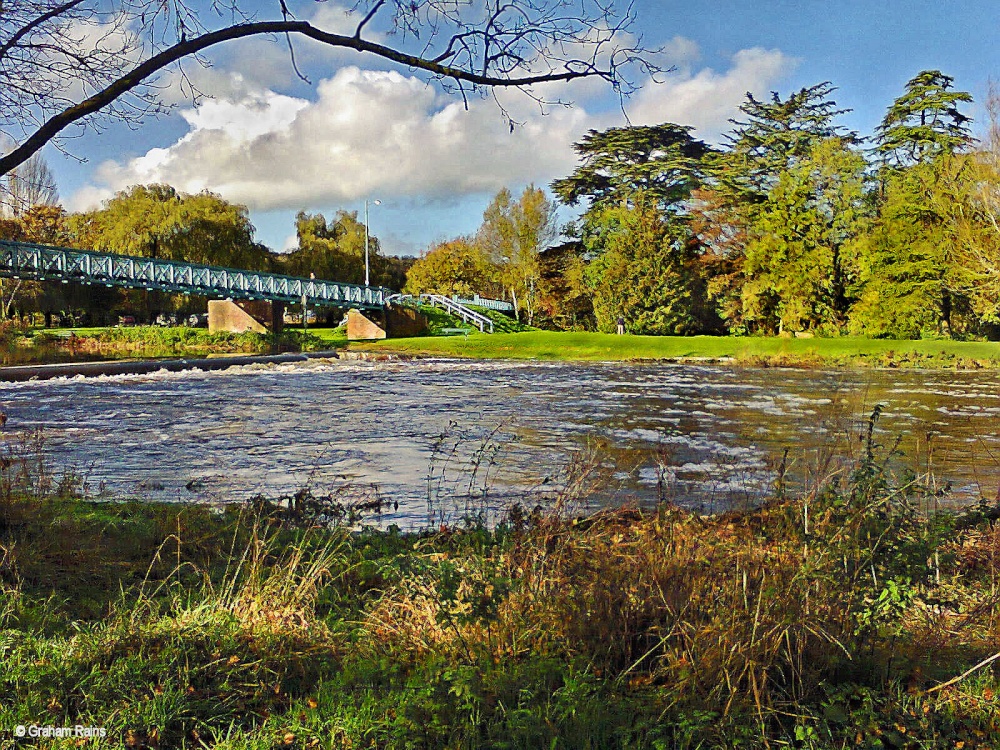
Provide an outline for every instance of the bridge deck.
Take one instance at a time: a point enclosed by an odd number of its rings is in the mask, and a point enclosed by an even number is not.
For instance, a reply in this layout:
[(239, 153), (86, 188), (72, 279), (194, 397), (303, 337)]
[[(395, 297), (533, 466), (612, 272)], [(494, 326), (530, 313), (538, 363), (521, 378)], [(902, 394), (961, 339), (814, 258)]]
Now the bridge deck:
[(183, 293), (222, 299), (249, 299), (288, 303), (306, 302), (309, 306), (331, 306), (349, 308), (376, 308), (384, 306), (391, 291), (382, 287), (362, 286), (329, 281), (174, 261), (138, 257), (0, 240), (0, 277), (48, 280)]

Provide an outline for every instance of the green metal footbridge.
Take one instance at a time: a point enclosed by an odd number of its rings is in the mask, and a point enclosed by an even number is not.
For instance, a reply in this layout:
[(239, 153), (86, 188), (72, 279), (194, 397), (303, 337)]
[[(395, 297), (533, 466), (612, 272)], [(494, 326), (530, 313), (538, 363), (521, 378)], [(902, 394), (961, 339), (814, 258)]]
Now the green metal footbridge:
[(393, 292), (385, 287), (362, 286), (329, 281), (174, 261), (97, 252), (35, 244), (0, 240), (0, 277), (36, 280), (47, 280), (198, 295), (218, 299), (245, 300), (263, 300), (282, 303), (303, 303), (312, 307), (322, 306), (363, 309), (384, 308)]

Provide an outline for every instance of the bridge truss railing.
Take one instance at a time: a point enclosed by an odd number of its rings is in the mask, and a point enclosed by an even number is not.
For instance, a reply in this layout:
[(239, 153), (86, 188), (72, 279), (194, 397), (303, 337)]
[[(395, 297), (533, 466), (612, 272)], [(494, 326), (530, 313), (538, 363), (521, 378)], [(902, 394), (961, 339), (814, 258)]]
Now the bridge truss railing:
[(289, 303), (305, 302), (309, 306), (331, 306), (365, 308), (383, 307), (392, 291), (381, 287), (362, 286), (329, 281), (173, 261), (103, 253), (35, 244), (0, 240), (0, 277), (53, 280), (200, 295), (225, 299), (253, 299)]

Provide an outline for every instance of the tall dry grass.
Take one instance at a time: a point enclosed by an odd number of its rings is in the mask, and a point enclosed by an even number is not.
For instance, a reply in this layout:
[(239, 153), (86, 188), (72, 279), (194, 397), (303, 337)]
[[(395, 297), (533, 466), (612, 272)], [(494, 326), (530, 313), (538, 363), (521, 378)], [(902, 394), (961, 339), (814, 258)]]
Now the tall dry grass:
[(891, 451), (873, 444), (875, 414), (853, 472), (834, 476), (806, 496), (777, 500), (758, 510), (706, 517), (664, 503), (655, 511), (617, 509), (574, 520), (558, 514), (536, 515), (501, 529), (505, 543), (479, 549), (439, 536), (416, 545), (407, 567), (367, 616), (367, 633), (387, 653), (437, 653), (461, 663), (501, 665), (542, 658), (586, 664), (596, 675), (628, 690), (653, 692), (664, 713), (716, 712), (727, 719), (756, 722), (763, 737), (776, 725), (794, 724), (805, 706), (821, 704), (832, 684), (860, 684), (882, 689), (891, 684), (930, 688), (971, 653), (982, 656), (1000, 651), (1000, 530), (988, 526), (991, 508), (928, 516), (927, 489), (912, 476), (895, 477), (888, 468)]

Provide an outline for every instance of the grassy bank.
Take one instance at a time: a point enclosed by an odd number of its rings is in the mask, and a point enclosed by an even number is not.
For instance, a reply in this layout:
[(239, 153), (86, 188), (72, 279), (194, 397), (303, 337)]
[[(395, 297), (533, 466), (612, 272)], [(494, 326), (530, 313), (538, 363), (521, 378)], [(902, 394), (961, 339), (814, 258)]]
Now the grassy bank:
[(297, 351), (318, 347), (319, 340), (310, 334), (288, 328), (279, 335), (251, 333), (211, 332), (203, 328), (141, 326), (74, 331), (71, 338), (62, 340), (62, 345), (79, 352), (98, 354), (113, 358), (122, 357), (143, 358), (181, 355), (188, 356), (200, 356), (231, 353), (263, 354), (275, 351)]
[(805, 339), (697, 336), (688, 337), (619, 336), (599, 333), (530, 331), (521, 333), (473, 334), (468, 337), (395, 339), (376, 343), (352, 344), (350, 348), (400, 352), (411, 355), (448, 356), (482, 358), (600, 361), (712, 359), (733, 360), (741, 364), (761, 366), (843, 366), (1000, 368), (1000, 343), (941, 340), (902, 341), (854, 338)]
[(214, 332), (201, 328), (178, 327), (135, 326), (76, 329), (60, 329), (8, 330), (2, 341), (4, 365), (111, 359), (151, 359), (171, 357), (201, 357), (217, 354), (264, 354), (289, 351), (307, 351), (329, 348), (346, 343), (346, 336), (335, 342), (325, 340), (319, 336), (289, 328), (276, 337), (270, 334)]
[(578, 361), (701, 360), (727, 361), (746, 366), (857, 367), (908, 367), (982, 369), (1000, 369), (1000, 343), (941, 340), (894, 340), (851, 338), (806, 339), (702, 336), (687, 337), (619, 336), (599, 333), (528, 330), (496, 312), (490, 316), (507, 321), (492, 335), (473, 331), (468, 337), (439, 335), (443, 329), (467, 326), (443, 312), (430, 308), (430, 335), (415, 338), (348, 343), (345, 328), (286, 329), (278, 340), (269, 335), (214, 332), (196, 328), (126, 327), (19, 332), (13, 331), (0, 337), (6, 364), (39, 363), (80, 359), (157, 358), (179, 356), (195, 357), (229, 353), (271, 353), (275, 351), (312, 351), (349, 347), (354, 350), (422, 356)]
[[(1000, 651), (1000, 532), (992, 506), (941, 515), (916, 512), (929, 501), (913, 480), (887, 475), (878, 447), (870, 443), (853, 469), (804, 499), (777, 497), (761, 510), (704, 518), (668, 505), (646, 512), (625, 509), (578, 519), (514, 510), (500, 528), (446, 527), (428, 534), (368, 531), (358, 534), (316, 523), (337, 515), (336, 502), (300, 495), (290, 510), (263, 503), (216, 512), (200, 506), (92, 503), (71, 497), (73, 482), (48, 479), (30, 453), (8, 455), (0, 478), (0, 744), (17, 724), (104, 726), (109, 746), (161, 748), (765, 748), (987, 748), (1000, 744), (1000, 680), (991, 657)], [(74, 739), (43, 743), (55, 747), (78, 747)]]

